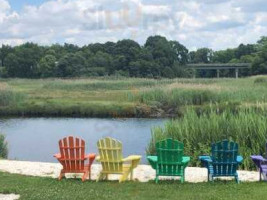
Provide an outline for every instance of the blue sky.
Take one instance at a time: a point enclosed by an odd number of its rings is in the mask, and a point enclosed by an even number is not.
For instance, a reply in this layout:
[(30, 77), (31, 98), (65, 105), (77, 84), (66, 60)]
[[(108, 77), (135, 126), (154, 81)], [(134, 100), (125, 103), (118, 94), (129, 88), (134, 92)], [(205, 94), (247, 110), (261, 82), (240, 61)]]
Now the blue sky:
[(117, 41), (123, 39), (131, 39), (135, 40), (141, 44), (144, 44), (147, 38), (152, 35), (161, 35), (166, 37), (170, 40), (176, 40), (183, 44), (191, 50), (203, 47), (207, 47), (217, 50), (235, 47), (242, 43), (246, 44), (257, 42), (261, 36), (267, 36), (267, 11), (266, 0), (23, 0), (0, 0), (0, 44), (18, 45), (27, 42), (33, 42), (44, 45), (50, 45), (54, 43), (72, 43), (80, 46), (97, 42)]
[(44, 0), (8, 0), (9, 3), (12, 9), (19, 12), (23, 7), (23, 6), (28, 5), (36, 5), (36, 6), (40, 5), (44, 2), (46, 1)]

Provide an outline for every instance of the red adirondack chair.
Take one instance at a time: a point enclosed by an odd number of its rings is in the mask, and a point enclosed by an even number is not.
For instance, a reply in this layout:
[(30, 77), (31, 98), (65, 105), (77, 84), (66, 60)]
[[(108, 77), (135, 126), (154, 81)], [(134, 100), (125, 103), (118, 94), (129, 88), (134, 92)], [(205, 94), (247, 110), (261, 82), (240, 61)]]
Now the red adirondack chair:
[[(85, 155), (85, 141), (79, 138), (75, 138), (72, 136), (68, 136), (70, 137), (66, 137), (59, 141), (59, 145), (60, 153), (54, 155), (55, 159), (56, 157), (63, 167), (63, 168), (60, 173), (60, 175), (58, 179), (60, 180), (64, 177), (66, 173), (83, 173), (82, 181), (86, 181), (85, 180), (89, 175), (89, 179), (91, 179), (91, 166), (94, 160), (96, 155), (95, 154), (91, 154)], [(86, 160), (90, 161), (88, 162), (90, 163), (86, 163)]]

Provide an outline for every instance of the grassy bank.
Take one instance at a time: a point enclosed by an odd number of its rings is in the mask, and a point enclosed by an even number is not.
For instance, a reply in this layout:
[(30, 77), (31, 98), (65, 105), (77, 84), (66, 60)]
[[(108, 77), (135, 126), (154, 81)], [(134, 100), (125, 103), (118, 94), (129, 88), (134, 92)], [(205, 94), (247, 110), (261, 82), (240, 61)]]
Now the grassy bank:
[(230, 105), (234, 109), (240, 107), (262, 106), (267, 108), (267, 96), (266, 83), (267, 77), (262, 76), (240, 79), (164, 79), (159, 80), (149, 79), (119, 78), (77, 79), (40, 79), (36, 80), (22, 79), (0, 79), (0, 115), (5, 116), (82, 116), (109, 117), (143, 117), (174, 116), (178, 114), (182, 114), (187, 106), (194, 106), (199, 110), (209, 108), (211, 103), (217, 107), (224, 108)]
[(21, 200), (52, 199), (58, 200), (83, 199), (121, 200), (128, 199), (141, 199), (139, 200), (148, 199), (160, 200), (167, 199), (194, 200), (226, 200), (230, 199), (241, 200), (249, 200), (253, 199), (262, 200), (266, 199), (267, 194), (266, 183), (262, 182), (237, 184), (233, 182), (197, 183), (197, 184), (188, 183), (182, 184), (178, 181), (174, 182), (173, 181), (161, 182), (158, 185), (153, 182), (146, 183), (128, 182), (120, 184), (117, 182), (101, 182), (97, 183), (88, 181), (83, 183), (79, 180), (63, 180), (60, 182), (55, 179), (49, 178), (28, 177), (19, 175), (15, 175), (4, 173), (0, 173), (0, 193), (12, 193), (19, 194)]
[(185, 154), (191, 156), (191, 165), (195, 166), (199, 166), (198, 156), (210, 154), (211, 144), (218, 141), (225, 139), (233, 140), (239, 144), (240, 154), (244, 157), (244, 161), (242, 167), (246, 169), (251, 169), (256, 167), (251, 160), (249, 155), (258, 154), (265, 155), (265, 145), (267, 137), (267, 115), (265, 110), (255, 109), (250, 108), (248, 109), (241, 109), (235, 112), (228, 110), (218, 113), (215, 109), (200, 115), (192, 109), (189, 109), (182, 118), (177, 119), (166, 122), (165, 127), (155, 127), (152, 132), (152, 137), (149, 145), (147, 151), (148, 154), (155, 154), (155, 143), (166, 138), (173, 138), (183, 142), (185, 146)]

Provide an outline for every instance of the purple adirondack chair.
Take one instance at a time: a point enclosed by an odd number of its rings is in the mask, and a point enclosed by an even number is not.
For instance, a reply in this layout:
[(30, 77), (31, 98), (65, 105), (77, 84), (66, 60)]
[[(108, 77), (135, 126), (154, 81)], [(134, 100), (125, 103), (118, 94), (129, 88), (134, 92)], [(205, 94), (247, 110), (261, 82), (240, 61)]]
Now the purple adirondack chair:
[[(259, 170), (259, 179), (261, 182), (262, 178), (263, 176), (263, 180), (266, 181), (267, 181), (267, 159), (260, 155), (252, 155), (251, 158), (256, 165)], [(267, 142), (266, 144), (266, 153), (267, 151)]]

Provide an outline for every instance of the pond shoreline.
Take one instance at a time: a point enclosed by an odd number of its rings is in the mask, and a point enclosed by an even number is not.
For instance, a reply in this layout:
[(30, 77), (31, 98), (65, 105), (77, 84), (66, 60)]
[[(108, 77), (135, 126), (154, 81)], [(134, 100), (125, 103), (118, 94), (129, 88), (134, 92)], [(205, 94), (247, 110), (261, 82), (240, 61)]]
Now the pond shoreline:
[[(62, 109), (59, 107), (54, 107), (53, 109), (48, 107), (40, 107), (38, 106), (33, 108), (25, 107), (17, 107), (15, 106), (11, 108), (9, 107), (0, 107), (0, 118), (21, 118), (25, 117), (30, 118), (38, 118), (42, 117), (53, 118), (58, 118), (62, 117), (67, 118), (144, 118), (148, 119), (165, 118), (173, 118), (178, 117), (183, 114), (175, 108), (170, 109), (170, 108), (166, 110), (157, 108), (152, 108), (148, 106), (145, 108), (141, 108), (137, 106), (132, 108), (131, 110), (119, 110), (121, 111), (107, 109), (105, 112), (98, 113), (97, 109), (93, 107), (85, 108), (80, 107), (72, 108), (66, 108)], [(91, 110), (89, 111), (85, 109)]]
[[(0, 160), (0, 171), (5, 172), (30, 176), (46, 177), (57, 178), (59, 174), (62, 167), (59, 163), (32, 162), (26, 161), (2, 160)], [(187, 167), (185, 174), (185, 181), (195, 183), (202, 182), (207, 182), (207, 172), (206, 168), (192, 167)], [(146, 182), (154, 180), (155, 176), (155, 170), (152, 169), (150, 165), (139, 165), (134, 171), (134, 181)], [(258, 172), (252, 171), (247, 171), (239, 170), (238, 172), (240, 180), (244, 182), (255, 182), (259, 180), (259, 176)], [(101, 164), (92, 164), (92, 180), (95, 180), (101, 169)], [(71, 174), (66, 177), (69, 178), (80, 177), (80, 175), (75, 174)], [(118, 176), (116, 175), (111, 175), (109, 180), (117, 180)], [(222, 178), (228, 180), (230, 178)], [(165, 177), (160, 180), (166, 179)], [(178, 177), (174, 179), (179, 179)]]

